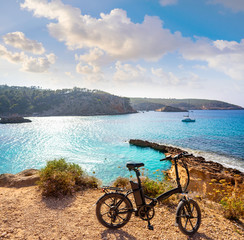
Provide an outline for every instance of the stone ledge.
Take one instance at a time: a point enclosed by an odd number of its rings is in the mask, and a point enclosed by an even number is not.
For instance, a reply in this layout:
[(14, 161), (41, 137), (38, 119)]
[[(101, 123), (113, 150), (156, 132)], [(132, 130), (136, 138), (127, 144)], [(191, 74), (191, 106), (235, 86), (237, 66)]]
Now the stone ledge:
[(0, 177), (0, 187), (17, 187), (15, 188), (31, 186), (36, 185), (36, 182), (40, 179), (39, 174), (39, 170), (35, 169), (29, 169), (25, 170), (16, 174), (7, 174), (9, 173), (1, 174)]

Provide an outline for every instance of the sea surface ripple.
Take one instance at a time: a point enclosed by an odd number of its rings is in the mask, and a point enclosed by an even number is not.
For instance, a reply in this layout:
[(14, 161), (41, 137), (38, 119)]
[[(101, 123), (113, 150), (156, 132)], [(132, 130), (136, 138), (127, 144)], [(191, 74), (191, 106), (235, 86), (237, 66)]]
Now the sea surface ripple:
[(208, 160), (219, 162), (228, 167), (232, 167), (240, 170), (244, 173), (244, 111), (238, 110), (224, 111), (209, 111), (205, 110), (203, 111), (194, 111), (196, 123), (187, 123), (181, 122), (183, 115), (182, 113), (144, 112), (134, 114), (111, 116), (65, 117), (31, 117), (32, 123), (0, 125), (0, 173), (16, 173), (28, 168), (40, 168), (45, 166), (46, 161), (55, 159), (64, 158), (68, 161), (76, 163), (82, 166), (89, 174), (93, 174), (97, 177), (102, 180), (104, 184), (108, 184), (119, 176), (129, 176), (130, 174), (125, 167), (127, 161), (135, 161), (144, 162), (147, 174), (152, 177), (154, 172), (158, 169), (165, 170), (170, 167), (170, 163), (162, 163), (158, 161), (165, 156), (161, 153), (147, 148), (139, 148), (134, 146), (130, 146), (128, 142), (131, 139), (141, 139), (159, 143), (171, 145), (183, 148), (197, 155), (203, 156)]

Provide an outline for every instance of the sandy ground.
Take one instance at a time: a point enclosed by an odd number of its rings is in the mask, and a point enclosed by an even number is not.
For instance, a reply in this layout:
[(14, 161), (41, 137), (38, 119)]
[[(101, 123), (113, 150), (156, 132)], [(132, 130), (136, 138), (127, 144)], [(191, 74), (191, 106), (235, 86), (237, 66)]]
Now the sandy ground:
[[(178, 228), (174, 226), (176, 207), (161, 206), (157, 207), (155, 216), (151, 222), (154, 227), (154, 231), (147, 230), (147, 222), (133, 216), (128, 224), (118, 230), (110, 230), (105, 228), (97, 221), (95, 213), (95, 204), (98, 198), (103, 194), (101, 190), (91, 190), (83, 192), (78, 192), (75, 197), (66, 197), (62, 199), (47, 198), (43, 198), (35, 185), (34, 187), (17, 188), (0, 188), (0, 239), (24, 239), (33, 240), (48, 239), (46, 240), (59, 239), (63, 240), (70, 239), (74, 240), (77, 239), (105, 239), (131, 240), (162, 239), (189, 239), (180, 232)], [(242, 226), (225, 219), (220, 213), (214, 205), (208, 204), (201, 201), (200, 205), (202, 212), (202, 223), (200, 228), (192, 239), (205, 239), (209, 240), (216, 239), (222, 239), (226, 240), (233, 239), (244, 239), (244, 231)]]

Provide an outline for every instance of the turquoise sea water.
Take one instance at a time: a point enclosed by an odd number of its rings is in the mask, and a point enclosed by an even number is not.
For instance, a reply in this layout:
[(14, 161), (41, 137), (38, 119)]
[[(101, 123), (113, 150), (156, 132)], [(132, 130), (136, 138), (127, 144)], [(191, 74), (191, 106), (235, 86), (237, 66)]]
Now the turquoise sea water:
[(129, 174), (125, 167), (126, 161), (142, 161), (149, 170), (149, 176), (157, 169), (166, 169), (170, 167), (168, 163), (162, 163), (158, 160), (164, 157), (162, 153), (149, 149), (142, 149), (134, 146), (130, 146), (128, 142), (131, 139), (140, 139), (177, 146), (181, 147), (197, 155), (203, 156), (208, 160), (217, 161), (227, 166), (236, 168), (244, 172), (244, 111), (234, 110), (230, 111), (193, 111), (197, 122), (193, 123), (185, 123), (181, 122), (183, 114), (178, 113), (147, 112), (134, 114), (111, 116), (73, 117), (31, 117), (32, 123), (0, 125), (0, 173), (15, 173), (28, 168), (40, 168), (45, 166), (47, 160), (63, 157), (68, 161), (77, 163), (83, 167), (89, 174), (93, 173), (106, 184), (112, 181), (119, 176), (128, 176)]

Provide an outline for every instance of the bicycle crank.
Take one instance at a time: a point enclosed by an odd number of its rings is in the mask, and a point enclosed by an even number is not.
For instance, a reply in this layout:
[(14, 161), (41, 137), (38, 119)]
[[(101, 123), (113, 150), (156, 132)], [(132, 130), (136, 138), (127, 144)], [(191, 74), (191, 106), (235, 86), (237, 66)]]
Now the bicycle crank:
[(145, 205), (141, 207), (140, 208), (138, 214), (142, 220), (146, 221), (150, 220), (154, 217), (155, 213), (154, 207), (150, 205)]

